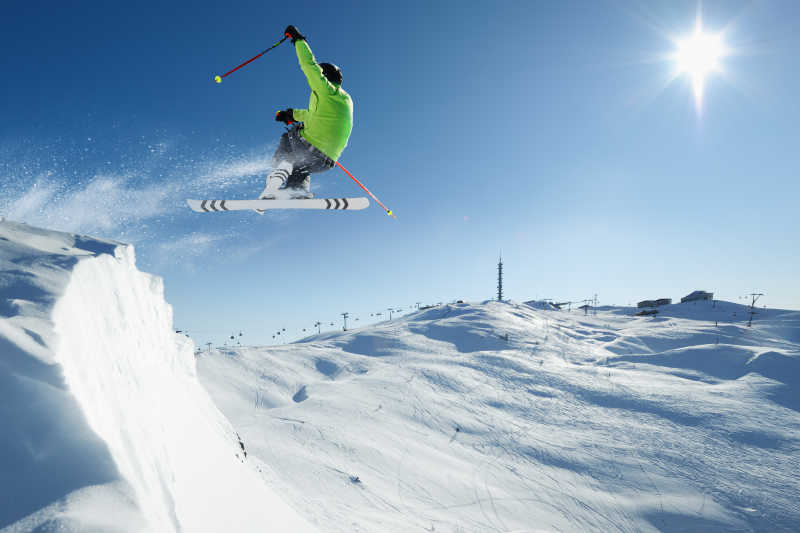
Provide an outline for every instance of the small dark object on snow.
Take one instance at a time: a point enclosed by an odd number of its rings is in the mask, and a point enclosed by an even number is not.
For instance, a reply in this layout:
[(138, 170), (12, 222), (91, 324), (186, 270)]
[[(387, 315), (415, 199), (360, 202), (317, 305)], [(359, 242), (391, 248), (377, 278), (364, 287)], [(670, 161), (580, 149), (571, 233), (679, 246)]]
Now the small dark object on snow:
[(247, 452), (246, 452), (244, 444), (241, 438), (238, 433), (236, 433), (239, 444), (243, 452), (245, 459), (247, 456)]
[(357, 483), (355, 484), (361, 483), (359, 476), (349, 476), (349, 478), (352, 483)]

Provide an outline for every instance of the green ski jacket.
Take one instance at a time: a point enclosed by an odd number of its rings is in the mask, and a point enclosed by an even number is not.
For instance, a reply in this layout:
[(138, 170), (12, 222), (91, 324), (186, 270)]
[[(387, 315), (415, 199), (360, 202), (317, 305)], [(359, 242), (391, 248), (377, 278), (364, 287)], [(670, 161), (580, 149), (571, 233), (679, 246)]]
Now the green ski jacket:
[(307, 109), (293, 109), (294, 120), (305, 123), (300, 133), (306, 140), (336, 162), (347, 144), (353, 126), (353, 106), (351, 96), (339, 86), (332, 83), (324, 76), (321, 68), (317, 63), (311, 50), (305, 40), (297, 40), (295, 46), (300, 66), (312, 91)]

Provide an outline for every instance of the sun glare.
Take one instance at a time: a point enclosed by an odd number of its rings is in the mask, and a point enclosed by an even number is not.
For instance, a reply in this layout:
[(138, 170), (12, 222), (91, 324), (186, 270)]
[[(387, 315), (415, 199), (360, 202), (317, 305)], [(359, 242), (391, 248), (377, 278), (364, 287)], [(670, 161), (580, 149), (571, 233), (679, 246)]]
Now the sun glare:
[(687, 75), (691, 80), (696, 104), (699, 110), (702, 106), (706, 78), (710, 73), (722, 71), (720, 60), (725, 56), (727, 51), (722, 38), (722, 34), (715, 34), (707, 33), (703, 30), (701, 21), (698, 17), (694, 33), (690, 36), (676, 41), (677, 49), (673, 57), (675, 61), (679, 75)]

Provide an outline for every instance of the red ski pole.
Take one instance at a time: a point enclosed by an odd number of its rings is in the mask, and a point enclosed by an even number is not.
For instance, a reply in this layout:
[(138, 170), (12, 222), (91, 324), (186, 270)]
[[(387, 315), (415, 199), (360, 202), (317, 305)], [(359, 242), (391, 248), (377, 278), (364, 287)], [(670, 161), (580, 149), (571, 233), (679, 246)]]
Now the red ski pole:
[(289, 36), (284, 36), (282, 39), (252, 58), (238, 66), (226, 73), (221, 76), (217, 75), (214, 79), (217, 83), (221, 83), (222, 79), (244, 66), (255, 60), (276, 47), (286, 40)]
[(352, 179), (384, 209), (388, 215), (396, 219), (396, 217), (393, 213), (393, 211), (389, 209), (376, 197), (357, 179), (346, 169), (336, 160), (336, 164)]

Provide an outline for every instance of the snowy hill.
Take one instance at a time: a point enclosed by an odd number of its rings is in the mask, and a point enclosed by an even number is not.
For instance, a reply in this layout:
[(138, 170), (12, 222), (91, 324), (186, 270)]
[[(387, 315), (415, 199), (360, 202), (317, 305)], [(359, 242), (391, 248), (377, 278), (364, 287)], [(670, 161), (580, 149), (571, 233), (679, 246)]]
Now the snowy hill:
[(3, 533), (33, 531), (134, 531), (138, 532), (307, 531), (313, 529), (266, 484), (268, 469), (246, 455), (232, 426), (217, 409), (197, 379), (192, 342), (172, 332), (172, 310), (164, 300), (161, 279), (137, 271), (131, 246), (46, 230), (0, 220), (0, 508), (0, 529)]
[(368, 532), (653, 531), (797, 531), (800, 527), (800, 483), (797, 474), (800, 452), (800, 312), (759, 309), (750, 328), (748, 308), (727, 302), (701, 302), (663, 306), (655, 317), (636, 317), (632, 308), (600, 308), (596, 315), (555, 310), (539, 305), (490, 302), (438, 306), (371, 327), (314, 336), (288, 346), (212, 350), (195, 358), (191, 341), (175, 333), (160, 279), (137, 271), (131, 246), (0, 221), (0, 531), (133, 531), (140, 532), (295, 531)]
[(418, 531), (476, 532), (545, 531), (800, 531), (800, 415), (800, 312), (760, 310), (749, 329), (747, 307), (725, 302), (701, 302), (664, 306), (656, 317), (635, 317), (631, 308), (602, 308), (595, 314), (537, 309), (524, 304), (488, 302), (440, 306), (367, 328), (318, 335), (287, 346), (211, 350), (198, 358), (198, 374), (219, 406), (236, 427), (250, 451), (270, 465), (296, 507), (333, 532)]

